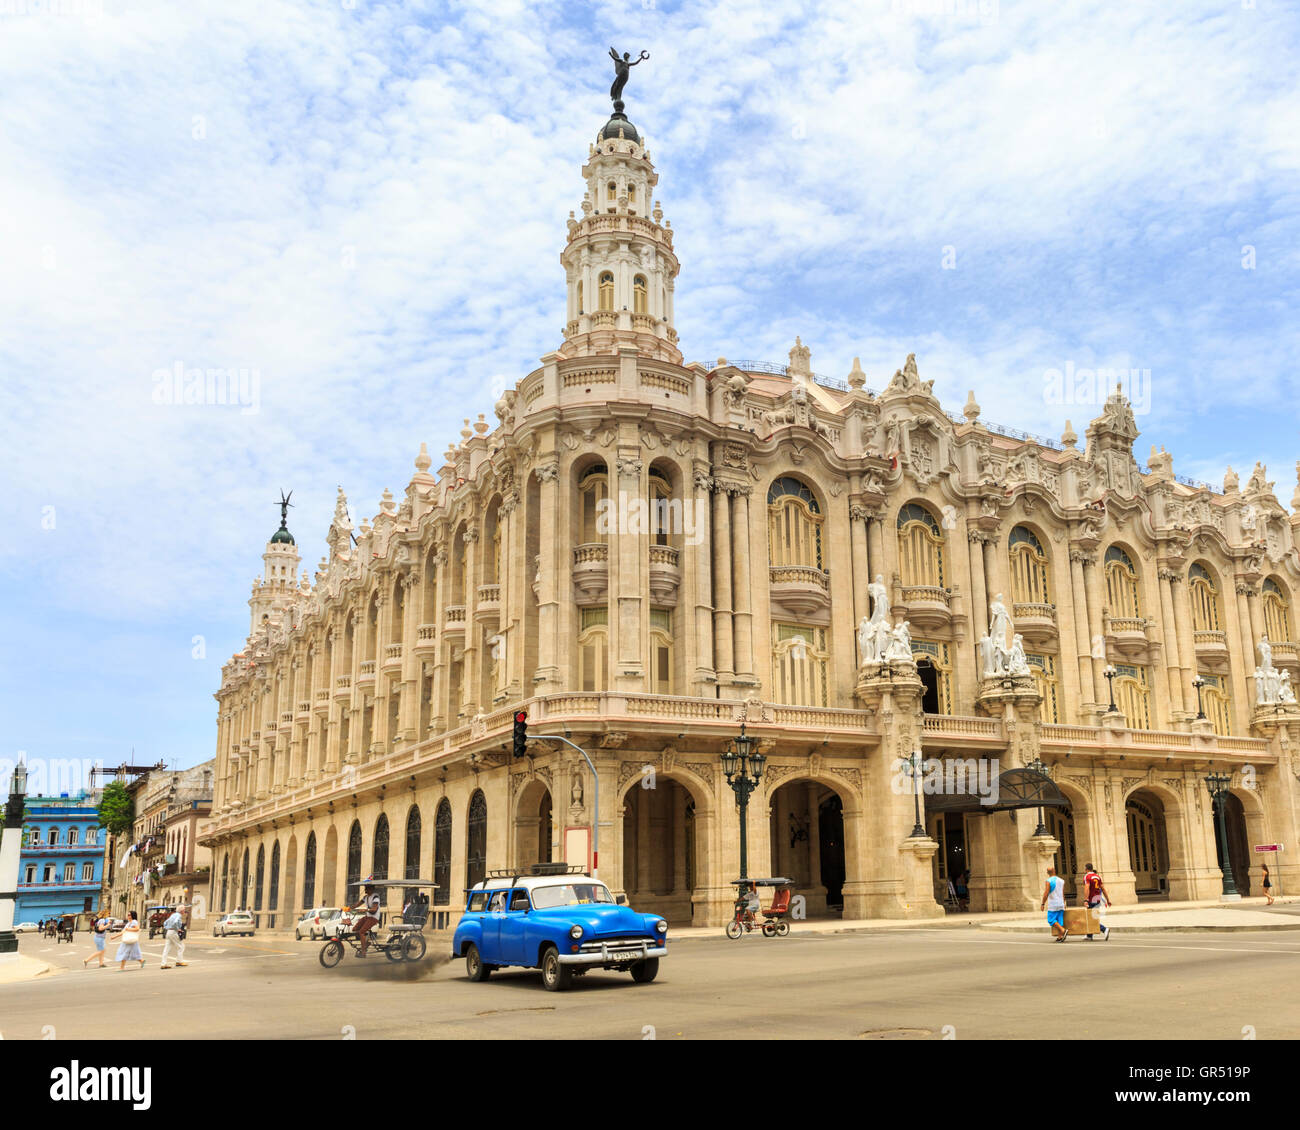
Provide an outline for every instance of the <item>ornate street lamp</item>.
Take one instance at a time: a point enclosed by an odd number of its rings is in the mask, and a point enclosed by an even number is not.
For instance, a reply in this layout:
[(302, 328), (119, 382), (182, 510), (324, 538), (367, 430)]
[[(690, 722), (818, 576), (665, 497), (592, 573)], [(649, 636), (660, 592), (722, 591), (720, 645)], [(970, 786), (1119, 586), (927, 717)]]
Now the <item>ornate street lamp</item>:
[(920, 781), (922, 766), (922, 755), (921, 751), (915, 751), (907, 760), (913, 785), (914, 803), (914, 826), (909, 836), (916, 838), (924, 838), (927, 834), (921, 820), (919, 800), (920, 790)]
[(1192, 685), (1196, 689), (1197, 695), (1198, 709), (1197, 720), (1204, 720), (1206, 716), (1203, 710), (1202, 697), (1202, 689), (1206, 684), (1206, 680), (1198, 673), (1192, 681)]
[(1113, 681), (1117, 674), (1115, 667), (1108, 664), (1104, 670), (1103, 674), (1108, 683), (1109, 697), (1109, 705), (1107, 713), (1118, 712), (1117, 706), (1115, 702), (1113, 690)]
[(766, 756), (756, 750), (758, 739), (745, 734), (745, 725), (742, 721), (740, 735), (720, 754), (723, 769), (728, 783), (736, 794), (740, 817), (740, 879), (747, 879), (747, 810), (749, 797), (760, 781), (766, 760)]
[[(1033, 771), (1045, 777), (1050, 778), (1052, 774), (1051, 767), (1042, 761), (1040, 757), (1036, 755), (1034, 759), (1026, 764), (1025, 768)], [(1049, 834), (1044, 821), (1043, 807), (1040, 803), (1037, 809), (1037, 826), (1033, 834), (1035, 836), (1045, 836)]]
[(1226, 823), (1226, 803), (1229, 786), (1231, 782), (1231, 775), (1211, 771), (1205, 779), (1218, 819), (1223, 898), (1238, 899), (1240, 895), (1236, 888), (1231, 859)]
[(0, 891), (6, 892), (0, 898), (0, 957), (17, 954), (18, 940), (13, 930), (20, 862), (23, 818), (27, 788), (27, 771), (24, 763), (20, 763), (14, 768), (0, 836)]

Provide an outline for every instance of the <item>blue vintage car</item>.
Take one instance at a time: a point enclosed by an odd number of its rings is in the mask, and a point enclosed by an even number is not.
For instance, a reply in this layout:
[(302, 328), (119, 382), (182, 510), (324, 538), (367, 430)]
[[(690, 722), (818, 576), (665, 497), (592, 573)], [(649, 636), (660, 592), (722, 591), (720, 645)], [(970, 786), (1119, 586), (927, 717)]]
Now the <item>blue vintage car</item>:
[(541, 864), (524, 873), (496, 871), (467, 891), (466, 907), (454, 933), (452, 957), (465, 959), (470, 981), (484, 981), (494, 969), (513, 966), (541, 969), (544, 988), (553, 991), (567, 988), (574, 977), (594, 968), (628, 971), (636, 983), (648, 983), (656, 977), (660, 958), (666, 954), (667, 923), (661, 916), (639, 913), (618, 903), (604, 882), (565, 866)]

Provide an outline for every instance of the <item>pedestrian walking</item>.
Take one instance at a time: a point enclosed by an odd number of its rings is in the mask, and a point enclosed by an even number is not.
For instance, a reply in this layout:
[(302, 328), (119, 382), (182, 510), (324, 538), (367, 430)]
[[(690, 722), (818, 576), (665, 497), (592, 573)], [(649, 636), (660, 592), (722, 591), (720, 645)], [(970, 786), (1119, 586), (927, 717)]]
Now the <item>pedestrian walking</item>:
[[(1085, 907), (1090, 911), (1096, 909), (1100, 918), (1101, 908), (1111, 905), (1108, 893), (1100, 876), (1094, 869), (1092, 863), (1086, 863), (1085, 868)], [(1101, 930), (1104, 941), (1109, 941), (1109, 928), (1102, 921)], [(1093, 935), (1089, 932), (1086, 939), (1093, 940)]]
[(83, 967), (87, 966), (93, 959), (98, 958), (98, 964), (99, 968), (104, 968), (105, 949), (107, 934), (107, 925), (104, 919), (97, 917), (91, 922), (91, 934), (94, 947), (94, 951), (83, 960)]
[(138, 961), (141, 969), (146, 962), (142, 955), (139, 942), (140, 934), (140, 926), (135, 911), (128, 911), (128, 917), (121, 930), (113, 939), (119, 942), (118, 948), (114, 960), (119, 961), (119, 972), (124, 971), (127, 961)]
[(189, 964), (183, 960), (184, 946), (184, 921), (179, 908), (175, 908), (163, 924), (165, 935), (165, 944), (160, 969), (171, 969), (173, 964), (183, 967)]
[(1047, 877), (1039, 910), (1046, 909), (1048, 923), (1057, 942), (1064, 942), (1069, 934), (1064, 922), (1065, 904), (1064, 881), (1056, 875), (1055, 867), (1048, 867), (1046, 871)]
[(1267, 901), (1265, 905), (1273, 905), (1274, 901), (1274, 897), (1272, 893), (1272, 886), (1268, 864), (1262, 864), (1263, 874), (1263, 890)]

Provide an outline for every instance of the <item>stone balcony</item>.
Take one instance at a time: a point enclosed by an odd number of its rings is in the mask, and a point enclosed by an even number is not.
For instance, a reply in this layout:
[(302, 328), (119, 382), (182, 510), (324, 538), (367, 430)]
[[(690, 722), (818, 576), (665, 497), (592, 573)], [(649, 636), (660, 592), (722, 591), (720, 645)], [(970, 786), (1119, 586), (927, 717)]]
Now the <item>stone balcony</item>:
[(316, 713), (328, 713), (330, 698), (330, 693), (328, 689), (323, 689), (315, 692), (314, 709)]
[(418, 625), (414, 645), (414, 650), (417, 655), (427, 655), (437, 652), (437, 625), (432, 623)]
[(466, 605), (448, 605), (445, 610), (445, 632), (463, 634), (466, 626)]
[(340, 700), (346, 700), (350, 699), (352, 690), (352, 677), (349, 675), (337, 676), (334, 697)]
[(1118, 617), (1106, 616), (1106, 640), (1108, 647), (1117, 651), (1122, 655), (1137, 657), (1144, 655), (1149, 647), (1148, 626), (1151, 622), (1146, 617)]
[(945, 628), (952, 622), (951, 590), (936, 586), (903, 586), (900, 590), (900, 610), (904, 618), (914, 626), (924, 629)]
[(383, 671), (391, 673), (401, 672), (404, 647), (403, 643), (390, 643), (385, 646), (384, 652)]
[(1226, 666), (1229, 656), (1226, 632), (1219, 630), (1198, 630), (1193, 633), (1195, 652), (1199, 660), (1206, 663), (1213, 669)]
[(1056, 616), (1056, 605), (1049, 603), (1024, 603), (1014, 603), (1012, 611), (1016, 631), (1024, 635), (1027, 642), (1040, 643), (1055, 640), (1058, 635)]
[(296, 705), (295, 722), (309, 721), (311, 713), (312, 705), (310, 699), (299, 701)]
[(609, 568), (609, 546), (604, 543), (585, 543), (573, 549), (573, 567), (572, 571), (575, 603), (581, 606), (602, 604), (607, 600)]
[(810, 567), (785, 565), (769, 567), (770, 598), (773, 603), (795, 617), (804, 618), (816, 616), (820, 613), (826, 613), (830, 608), (829, 575), (825, 570)]
[(367, 660), (360, 663), (357, 685), (359, 687), (374, 686), (377, 665), (375, 660)]
[(649, 549), (649, 584), (652, 602), (663, 607), (672, 607), (676, 606), (681, 577), (679, 565), (679, 550), (673, 547), (664, 545), (651, 545)]
[(1272, 655), (1274, 664), (1294, 668), (1300, 665), (1300, 646), (1295, 641), (1281, 640), (1271, 640)]
[(477, 598), (474, 613), (476, 619), (485, 619), (499, 616), (500, 609), (501, 586), (497, 584), (488, 584), (477, 587)]

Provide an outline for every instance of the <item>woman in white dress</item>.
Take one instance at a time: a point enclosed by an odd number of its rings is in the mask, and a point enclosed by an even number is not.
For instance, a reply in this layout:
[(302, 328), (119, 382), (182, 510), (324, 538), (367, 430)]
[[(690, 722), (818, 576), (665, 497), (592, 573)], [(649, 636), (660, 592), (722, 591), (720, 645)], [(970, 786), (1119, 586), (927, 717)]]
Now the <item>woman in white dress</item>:
[(127, 920), (122, 929), (112, 940), (117, 940), (119, 944), (114, 960), (119, 961), (119, 971), (124, 971), (127, 961), (138, 961), (142, 969), (145, 963), (139, 944), (140, 926), (134, 911), (129, 911)]

